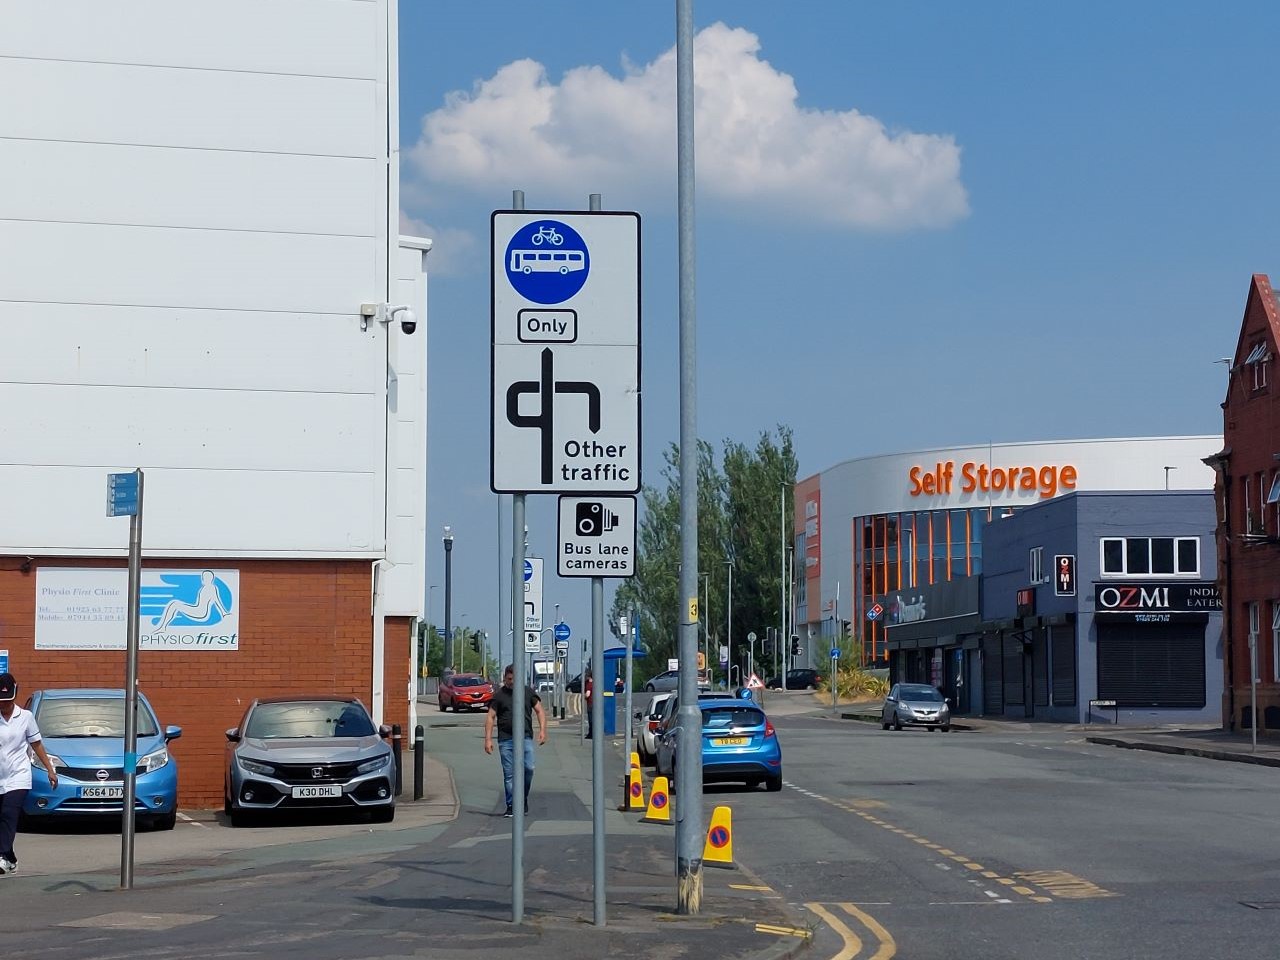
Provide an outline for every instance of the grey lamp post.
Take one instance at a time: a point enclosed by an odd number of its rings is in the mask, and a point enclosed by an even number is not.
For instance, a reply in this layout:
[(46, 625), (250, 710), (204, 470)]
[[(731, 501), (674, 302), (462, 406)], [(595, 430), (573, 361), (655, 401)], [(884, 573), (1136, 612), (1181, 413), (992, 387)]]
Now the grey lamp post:
[(444, 616), (444, 633), (443, 668), (452, 669), (453, 659), (453, 643), (451, 597), (452, 578), (451, 573), (451, 556), (454, 540), (450, 526), (446, 525), (444, 529), (443, 542), (445, 554)]

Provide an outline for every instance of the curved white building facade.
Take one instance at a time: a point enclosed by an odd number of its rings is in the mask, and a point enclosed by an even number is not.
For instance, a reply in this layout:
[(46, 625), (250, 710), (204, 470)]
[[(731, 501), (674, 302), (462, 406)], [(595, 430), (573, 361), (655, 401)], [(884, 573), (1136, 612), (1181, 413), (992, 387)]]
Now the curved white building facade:
[(863, 643), (866, 662), (885, 664), (883, 625), (875, 609), (889, 592), (982, 573), (982, 534), (986, 524), (1013, 510), (1076, 491), (1210, 490), (1214, 472), (1201, 461), (1221, 449), (1222, 437), (1213, 435), (1004, 443), (948, 447), (851, 459), (797, 482), (795, 492), (793, 632), (801, 637), (797, 666), (825, 660), (827, 643), (818, 639), (839, 634), (842, 620)]

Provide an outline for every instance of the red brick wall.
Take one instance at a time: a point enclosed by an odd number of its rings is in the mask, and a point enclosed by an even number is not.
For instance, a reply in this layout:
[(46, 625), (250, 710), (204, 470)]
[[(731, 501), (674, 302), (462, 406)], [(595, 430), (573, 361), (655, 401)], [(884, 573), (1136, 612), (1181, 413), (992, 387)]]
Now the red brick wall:
[[(237, 725), (247, 705), (256, 697), (312, 693), (354, 695), (370, 706), (372, 667), (371, 569), (370, 561), (296, 560), (219, 560), (216, 566), (240, 570), (240, 650), (216, 652), (144, 651), (139, 654), (139, 686), (154, 706), (162, 724), (182, 726), (184, 735), (171, 746), (180, 766), (180, 804), (191, 809), (221, 806), (226, 745), (224, 730)], [(125, 667), (124, 651), (50, 651), (34, 649), (35, 584), (37, 566), (109, 567), (125, 564), (102, 559), (36, 559), (25, 573), (22, 558), (0, 556), (0, 646), (9, 650), (11, 670), (20, 683), (19, 700), (42, 686), (124, 686)], [(403, 617), (386, 621), (384, 723), (408, 723), (407, 682), (410, 674), (409, 621)], [(161, 559), (147, 561), (146, 567), (204, 568), (208, 561)]]
[[(1238, 730), (1247, 729), (1250, 696), (1249, 603), (1259, 601), (1261, 626), (1257, 651), (1258, 676), (1257, 699), (1259, 730), (1280, 731), (1280, 684), (1276, 680), (1271, 623), (1271, 605), (1280, 599), (1280, 543), (1275, 540), (1280, 521), (1275, 505), (1265, 506), (1262, 489), (1268, 489), (1280, 465), (1275, 456), (1280, 447), (1280, 360), (1270, 360), (1266, 386), (1256, 387), (1251, 366), (1244, 363), (1254, 344), (1265, 338), (1273, 358), (1280, 350), (1280, 312), (1268, 278), (1258, 273), (1252, 279), (1223, 407), (1226, 481), (1230, 485), (1224, 492), (1222, 471), (1217, 478), (1217, 495), (1220, 505), (1225, 494), (1229, 502), (1229, 530), (1219, 529), (1219, 571), (1229, 628), (1224, 720)], [(1267, 537), (1245, 538), (1247, 522), (1244, 482), (1250, 483), (1249, 506), (1265, 523)], [(1269, 708), (1272, 722), (1266, 722)]]

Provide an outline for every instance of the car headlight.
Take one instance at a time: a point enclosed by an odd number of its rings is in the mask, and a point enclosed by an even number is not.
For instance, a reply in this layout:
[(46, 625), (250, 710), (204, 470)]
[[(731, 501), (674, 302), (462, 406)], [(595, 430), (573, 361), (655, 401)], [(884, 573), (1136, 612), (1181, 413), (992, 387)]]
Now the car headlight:
[[(67, 768), (68, 764), (56, 755), (51, 754), (47, 754), (51, 765), (56, 769), (60, 767)], [(29, 748), (29, 756), (32, 763), (35, 767), (42, 770), (46, 770), (45, 766), (36, 753)]]
[(374, 772), (388, 765), (390, 758), (390, 754), (385, 754), (377, 758), (361, 763), (357, 768), (357, 774), (361, 775)]
[(275, 771), (273, 767), (267, 764), (242, 758), (239, 758), (239, 763), (242, 768), (248, 772), (268, 776), (274, 775)]
[(166, 765), (169, 761), (169, 753), (166, 747), (162, 747), (144, 756), (139, 760), (138, 765), (142, 773), (149, 773), (159, 769)]

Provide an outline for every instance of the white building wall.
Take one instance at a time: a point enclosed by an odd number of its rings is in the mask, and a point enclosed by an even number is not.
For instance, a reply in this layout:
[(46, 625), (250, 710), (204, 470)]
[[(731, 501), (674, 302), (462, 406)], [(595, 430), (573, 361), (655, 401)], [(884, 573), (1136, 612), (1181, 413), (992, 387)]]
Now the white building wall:
[[(22, 91), (0, 103), (0, 299), (0, 501), (12, 505), (0, 527), (0, 552), (36, 555), (118, 555), (125, 545), (121, 523), (104, 517), (105, 473), (141, 467), (146, 471), (145, 544), (149, 555), (379, 557), (389, 552), (388, 529), (421, 522), (423, 476), (390, 478), (387, 470), (425, 469), (425, 292), (421, 251), (416, 249), (419, 330), (413, 339), (377, 322), (362, 331), (358, 307), (402, 293), (398, 214), (394, 0), (61, 0), (56, 4), (0, 0), (0, 90)], [(421, 417), (389, 416), (388, 382), (407, 377)], [(397, 353), (396, 337), (416, 346)]]

